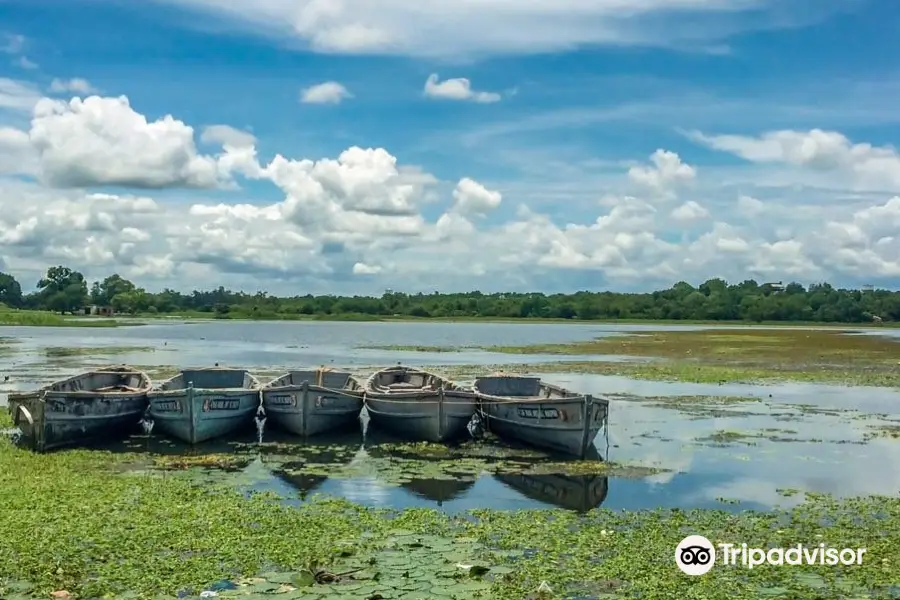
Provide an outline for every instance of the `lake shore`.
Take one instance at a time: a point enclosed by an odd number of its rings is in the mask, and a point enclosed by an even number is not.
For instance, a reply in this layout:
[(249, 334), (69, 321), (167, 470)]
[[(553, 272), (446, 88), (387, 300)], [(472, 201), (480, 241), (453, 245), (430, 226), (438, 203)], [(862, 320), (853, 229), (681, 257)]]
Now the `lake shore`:
[[(654, 597), (680, 589), (710, 600), (769, 596), (784, 588), (800, 593), (879, 598), (893, 581), (900, 550), (893, 542), (900, 533), (900, 499), (879, 497), (838, 500), (816, 495), (791, 510), (735, 513), (722, 510), (669, 511), (653, 510), (620, 512), (600, 509), (581, 515), (562, 510), (478, 510), (451, 516), (435, 510), (388, 510), (363, 507), (350, 501), (321, 497), (297, 507), (272, 494), (246, 495), (210, 481), (200, 483), (151, 470), (133, 471), (127, 465), (147, 460), (146, 455), (82, 450), (37, 455), (0, 441), (0, 524), (8, 552), (0, 553), (0, 596), (12, 600), (45, 597), (64, 590), (76, 598), (159, 598), (196, 597), (205, 589), (227, 598), (257, 598), (274, 594), (281, 600), (375, 598), (411, 600), (422, 597), (522, 599), (544, 585), (557, 597), (568, 594)], [(827, 544), (868, 550), (862, 564), (848, 567), (821, 565), (761, 569), (751, 577), (735, 577), (737, 567), (717, 567), (703, 578), (687, 578), (672, 565), (675, 547), (686, 533), (701, 534), (716, 542), (746, 543), (753, 547)]]
[(111, 327), (143, 325), (147, 322), (171, 322), (175, 321), (260, 322), (280, 321), (295, 322), (370, 322), (403, 323), (431, 322), (440, 323), (488, 323), (543, 324), (612, 325), (629, 325), (652, 326), (657, 325), (686, 326), (749, 327), (807, 327), (843, 329), (900, 328), (900, 322), (871, 323), (796, 321), (680, 320), (622, 319), (567, 319), (555, 318), (447, 317), (380, 316), (355, 314), (277, 315), (264, 318), (241, 315), (230, 315), (226, 318), (216, 317), (213, 313), (199, 312), (118, 314), (114, 317), (78, 316), (62, 315), (45, 311), (0, 309), (0, 326), (85, 327)]

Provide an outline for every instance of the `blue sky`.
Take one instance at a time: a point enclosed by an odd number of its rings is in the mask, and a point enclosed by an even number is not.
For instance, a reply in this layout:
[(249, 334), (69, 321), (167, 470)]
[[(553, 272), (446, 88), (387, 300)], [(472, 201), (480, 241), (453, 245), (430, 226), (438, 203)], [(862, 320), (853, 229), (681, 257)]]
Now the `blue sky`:
[[(0, 213), (0, 267), (30, 278), (38, 268), (36, 229), (49, 236), (55, 224), (42, 221), (25, 241), (22, 223), (45, 214), (40, 201), (87, 214), (42, 256), (44, 264), (66, 258), (91, 275), (120, 270), (152, 288), (209, 281), (251, 289), (293, 290), (298, 286), (337, 293), (426, 288), (441, 269), (448, 286), (460, 289), (578, 289), (583, 288), (650, 289), (714, 276), (859, 284), (864, 281), (895, 288), (900, 274), (900, 244), (884, 224), (900, 223), (890, 199), (900, 191), (900, 160), (893, 148), (900, 126), (896, 7), (886, 0), (739, 0), (615, 0), (535, 2), (526, 6), (495, 0), (430, 7), (398, 0), (373, 8), (361, 2), (168, 0), (118, 1), (8, 0), (0, 3), (0, 81), (38, 97), (127, 97), (131, 109), (151, 123), (168, 115), (194, 129), (195, 155), (217, 158), (223, 151), (221, 142), (202, 143), (203, 128), (221, 124), (253, 134), (257, 174), (234, 170), (227, 185), (185, 185), (177, 176), (139, 184), (99, 172), (98, 156), (114, 170), (163, 156), (150, 135), (95, 107), (90, 127), (63, 131), (83, 110), (35, 126), (33, 106), (0, 97), (0, 127), (28, 134), (28, 142), (0, 144), (0, 181), (10, 208), (16, 194), (36, 194), (40, 202)], [(300, 213), (314, 204), (293, 180), (277, 182), (266, 167), (277, 153), (288, 159), (333, 160), (349, 147), (383, 149), (405, 167), (433, 176), (409, 201), (420, 229), (398, 236), (395, 225), (373, 225), (341, 195), (351, 188), (337, 184), (314, 205), (337, 220), (313, 226)], [(127, 198), (150, 196), (158, 207), (144, 229), (151, 239), (120, 240), (121, 225), (98, 227), (92, 215), (112, 210), (96, 193), (118, 195), (116, 220), (134, 218)], [(469, 79), (473, 90), (500, 95), (492, 103), (425, 95), (424, 86), (428, 76)], [(671, 153), (694, 174), (657, 178), (654, 186), (628, 169), (646, 167), (657, 149)], [(274, 207), (277, 217), (237, 217), (226, 209), (217, 219), (189, 214), (193, 205)], [(503, 198), (477, 210), (452, 195), (462, 177)], [(338, 103), (301, 103), (302, 90), (324, 82), (338, 82), (350, 94)], [(398, 188), (374, 190), (387, 180), (372, 170), (349, 172), (359, 193), (393, 198)], [(747, 155), (749, 144), (770, 132), (786, 132), (763, 154)], [(738, 209), (742, 195), (764, 202), (764, 211), (752, 216)], [(673, 210), (690, 202), (702, 208), (692, 218), (672, 219)], [(210, 239), (253, 238), (254, 252)], [(152, 246), (155, 267), (126, 243)], [(296, 238), (295, 254), (278, 245), (285, 236)], [(90, 177), (75, 177), (94, 156)], [(837, 228), (847, 233), (846, 245), (835, 245)], [(339, 242), (345, 253), (321, 252)]]

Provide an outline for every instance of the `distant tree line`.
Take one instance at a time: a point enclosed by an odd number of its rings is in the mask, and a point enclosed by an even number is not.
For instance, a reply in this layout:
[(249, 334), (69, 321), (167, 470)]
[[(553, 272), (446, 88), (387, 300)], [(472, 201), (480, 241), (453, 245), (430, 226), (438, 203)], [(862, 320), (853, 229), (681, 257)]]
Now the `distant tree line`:
[(153, 294), (115, 273), (89, 286), (81, 273), (64, 266), (54, 266), (37, 283), (37, 291), (24, 295), (19, 282), (9, 274), (0, 273), (0, 303), (13, 308), (76, 313), (90, 305), (111, 306), (118, 314), (172, 314), (205, 313), (218, 318), (246, 318), (269, 319), (357, 317), (361, 318), (398, 317), (438, 318), (443, 317), (529, 318), (552, 318), (582, 320), (628, 319), (641, 320), (774, 321), (852, 323), (900, 321), (900, 291), (837, 289), (826, 283), (813, 284), (807, 288), (798, 283), (781, 284), (759, 283), (751, 279), (731, 285), (720, 279), (711, 279), (695, 287), (681, 281), (669, 289), (646, 293), (578, 292), (573, 294), (509, 293), (485, 294), (481, 292), (414, 294), (389, 291), (378, 297), (302, 296), (278, 297), (262, 292), (250, 294), (220, 288), (212, 290), (183, 293), (168, 288)]

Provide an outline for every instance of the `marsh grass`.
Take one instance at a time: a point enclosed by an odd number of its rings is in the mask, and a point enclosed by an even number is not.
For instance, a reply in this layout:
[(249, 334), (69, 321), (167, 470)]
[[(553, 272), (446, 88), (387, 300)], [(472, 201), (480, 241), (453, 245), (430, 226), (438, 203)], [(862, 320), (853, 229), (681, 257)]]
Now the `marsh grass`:
[(884, 336), (851, 334), (846, 331), (778, 328), (770, 329), (761, 328), (742, 330), (713, 329), (690, 331), (663, 331), (597, 338), (591, 341), (562, 344), (544, 344), (518, 347), (500, 346), (488, 347), (491, 351), (521, 354), (619, 355), (704, 360), (712, 360), (723, 357), (767, 364), (771, 361), (806, 364), (859, 362), (863, 363), (893, 360), (895, 365), (900, 358), (900, 344)]
[(468, 349), (478, 349), (474, 347), (440, 346), (414, 345), (370, 345), (366, 346), (357, 346), (358, 349), (380, 350), (393, 351), (417, 352), (424, 353), (444, 353), (461, 352)]
[(67, 317), (52, 312), (10, 309), (0, 306), (0, 326), (30, 326), (53, 327), (116, 327), (122, 325), (118, 321), (110, 319), (91, 317)]
[(515, 347), (505, 346), (484, 347), (489, 351), (515, 354), (616, 355), (663, 359), (647, 362), (571, 361), (530, 366), (534, 371), (553, 372), (581, 372), (623, 376), (644, 379), (704, 383), (792, 381), (872, 386), (900, 386), (900, 342), (882, 336), (858, 335), (838, 330), (811, 330), (782, 328), (740, 330), (665, 331), (599, 338), (591, 341), (565, 344), (547, 344)]
[[(719, 510), (626, 512), (597, 510), (581, 515), (561, 510), (479, 511), (453, 516), (422, 509), (391, 511), (364, 508), (346, 501), (319, 498), (299, 507), (288, 506), (265, 494), (244, 495), (211, 482), (199, 486), (188, 479), (119, 474), (116, 468), (135, 457), (86, 450), (34, 455), (0, 440), (0, 530), (4, 535), (0, 560), (0, 597), (10, 600), (45, 598), (54, 590), (67, 590), (79, 598), (142, 598), (192, 596), (225, 580), (239, 583), (237, 590), (219, 586), (219, 596), (273, 600), (382, 598), (386, 600), (423, 598), (520, 600), (533, 594), (543, 580), (558, 598), (579, 594), (607, 598), (746, 600), (758, 598), (888, 598), (900, 556), (900, 499), (872, 498), (839, 501), (810, 494), (808, 501), (789, 512), (735, 514)], [(758, 547), (825, 544), (868, 549), (862, 566), (761, 567), (751, 571), (719, 566), (702, 578), (682, 575), (672, 563), (675, 545), (688, 534), (701, 533), (715, 542), (736, 542)], [(328, 584), (328, 574), (344, 574)]]
[(900, 387), (900, 368), (889, 365), (878, 367), (840, 368), (830, 367), (811, 367), (800, 365), (786, 365), (774, 363), (766, 367), (704, 363), (697, 361), (664, 360), (647, 363), (641, 362), (575, 361), (566, 360), (557, 362), (496, 364), (490, 365), (439, 365), (424, 367), (462, 381), (499, 371), (516, 374), (542, 374), (567, 373), (604, 375), (654, 381), (717, 384), (735, 383), (758, 384), (776, 383), (785, 381), (851, 386)]
[(148, 346), (101, 346), (99, 347), (46, 347), (42, 349), (43, 354), (49, 358), (59, 358), (88, 356), (125, 354), (132, 353), (151, 353), (156, 351), (156, 348)]

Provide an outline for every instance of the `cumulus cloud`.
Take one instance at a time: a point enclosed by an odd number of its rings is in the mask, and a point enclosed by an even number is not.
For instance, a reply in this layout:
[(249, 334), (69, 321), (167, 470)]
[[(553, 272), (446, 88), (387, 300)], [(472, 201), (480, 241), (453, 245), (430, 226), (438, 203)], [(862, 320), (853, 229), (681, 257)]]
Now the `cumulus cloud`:
[(466, 101), (470, 101), (478, 103), (492, 103), (500, 101), (501, 97), (500, 94), (492, 92), (476, 91), (472, 89), (470, 80), (463, 78), (456, 78), (439, 81), (438, 74), (431, 74), (427, 79), (424, 88), (424, 95), (427, 97), (446, 100)]
[[(721, 40), (746, 29), (798, 26), (826, 16), (834, 9), (827, 3), (797, 4), (765, 0), (738, 3), (731, 0), (647, 0), (625, 3), (620, 0), (539, 0), (511, 3), (506, 0), (481, 0), (476, 4), (398, 0), (387, 3), (374, 3), (364, 0), (286, 2), (281, 0), (152, 0), (161, 3), (209, 11), (255, 33), (268, 34), (277, 39), (298, 38), (316, 52), (331, 53), (401, 55), (440, 58), (452, 58), (485, 55), (531, 54), (569, 50), (578, 46), (603, 44), (660, 46), (686, 44), (724, 50)], [(743, 11), (751, 12), (753, 18), (738, 18)]]
[(89, 83), (86, 79), (80, 78), (67, 79), (69, 80), (54, 78), (49, 87), (50, 93), (61, 94), (70, 93), (86, 95), (95, 93), (99, 91)]
[(169, 115), (153, 121), (133, 110), (126, 97), (110, 98), (91, 96), (83, 100), (77, 97), (68, 102), (43, 98), (36, 104), (29, 134), (32, 146), (38, 156), (41, 177), (50, 185), (61, 187), (84, 187), (96, 185), (112, 185), (142, 188), (185, 187), (203, 188), (219, 185), (221, 178), (215, 158), (198, 154), (194, 141), (194, 129)]
[(503, 197), (500, 192), (489, 190), (479, 183), (467, 177), (458, 182), (453, 192), (454, 208), (462, 214), (473, 216), (482, 216), (499, 207)]
[(634, 183), (651, 189), (659, 193), (671, 194), (673, 188), (680, 184), (693, 180), (696, 176), (696, 170), (691, 166), (683, 162), (677, 153), (661, 149), (657, 149), (650, 157), (651, 166), (634, 166), (629, 169), (628, 176)]
[(674, 220), (685, 223), (704, 219), (709, 216), (709, 211), (696, 202), (697, 201), (690, 200), (679, 206), (671, 212), (671, 216)]
[(334, 81), (328, 81), (308, 87), (302, 90), (300, 96), (300, 102), (310, 104), (337, 104), (346, 99), (352, 98), (352, 94), (348, 91), (346, 87), (339, 83)]
[(900, 190), (900, 153), (891, 146), (876, 147), (866, 143), (854, 143), (841, 133), (816, 129), (806, 131), (783, 130), (764, 133), (758, 137), (734, 135), (706, 135), (700, 132), (692, 132), (688, 135), (695, 141), (714, 149), (731, 153), (746, 160), (757, 163), (781, 163), (826, 172), (838, 172), (850, 175), (857, 186), (877, 189)]
[[(503, 194), (462, 173), (452, 189), (424, 170), (402, 163), (385, 148), (350, 147), (334, 158), (304, 159), (279, 155), (260, 162), (254, 135), (220, 123), (203, 128), (199, 141), (223, 147), (215, 156), (197, 152), (193, 128), (173, 116), (151, 119), (133, 109), (126, 98), (89, 97), (66, 102), (44, 99), (37, 103), (30, 131), (0, 127), (0, 171), (36, 176), (36, 182), (0, 176), (0, 254), (11, 271), (32, 278), (50, 263), (71, 264), (95, 276), (115, 271), (155, 288), (224, 285), (292, 292), (299, 283), (312, 292), (378, 292), (385, 287), (415, 290), (434, 287), (432, 275), (439, 269), (442, 289), (545, 289), (549, 280), (581, 288), (586, 276), (609, 287), (628, 289), (671, 285), (676, 280), (700, 281), (709, 277), (854, 281), (890, 281), (900, 275), (900, 197), (862, 196), (821, 209), (815, 197), (790, 205), (758, 188), (752, 196), (703, 190), (703, 198), (682, 198), (678, 204), (660, 201), (660, 193), (703, 178), (674, 153), (660, 148), (647, 165), (621, 169), (621, 181), (639, 184), (632, 195), (607, 192), (595, 211), (568, 222), (525, 206), (503, 185)], [(272, 185), (281, 191), (279, 200), (262, 202), (243, 192), (236, 200), (197, 198), (189, 188), (217, 185), (241, 177)], [(91, 187), (111, 185), (181, 188), (155, 199), (152, 192), (91, 193)], [(511, 216), (501, 208), (513, 201)]]
[(231, 126), (219, 124), (205, 127), (201, 135), (201, 141), (205, 143), (219, 144), (223, 146), (230, 146), (234, 148), (241, 148), (254, 147), (257, 142), (256, 137), (251, 133), (231, 127)]

